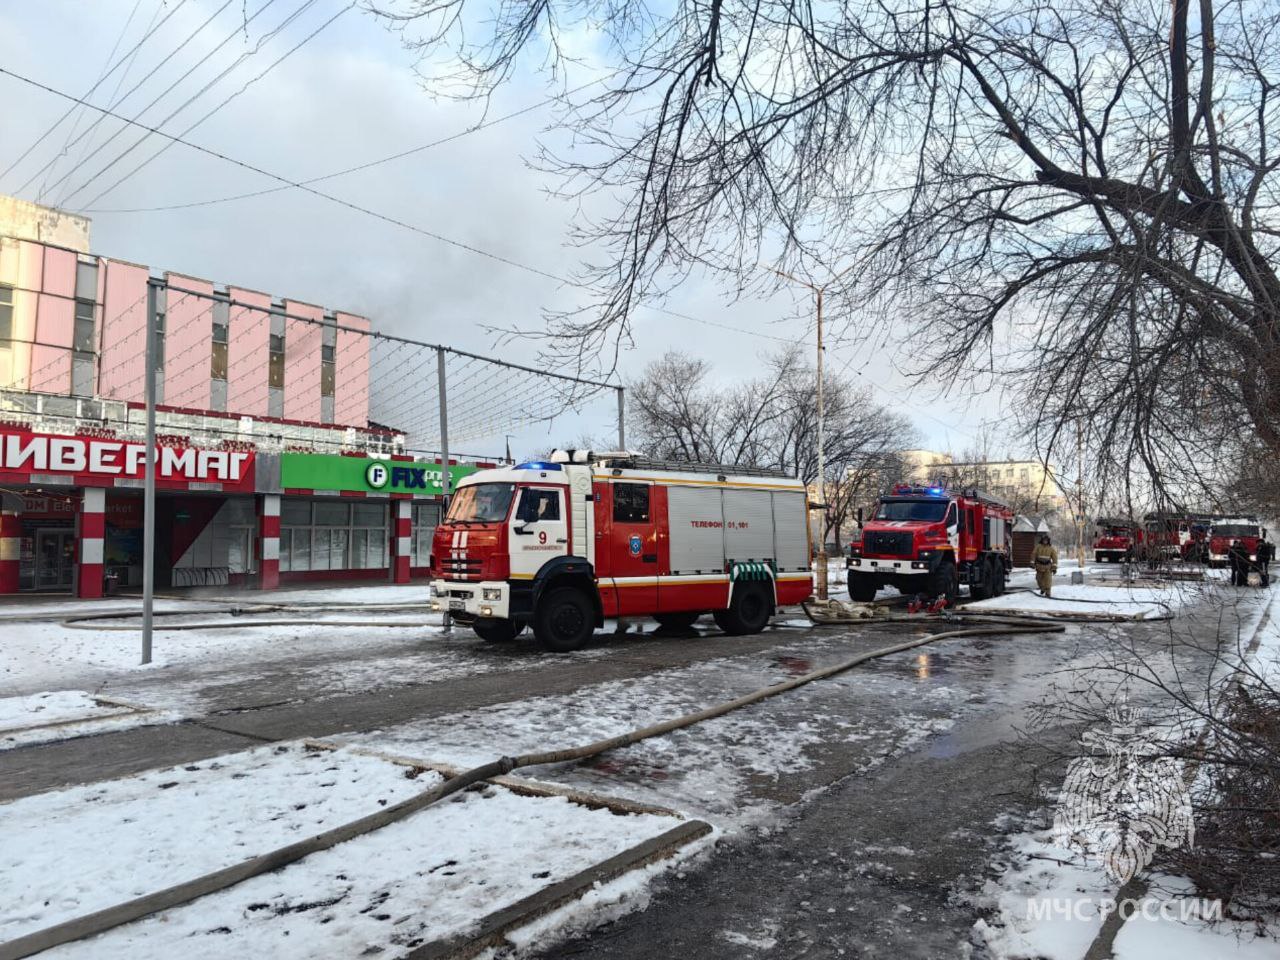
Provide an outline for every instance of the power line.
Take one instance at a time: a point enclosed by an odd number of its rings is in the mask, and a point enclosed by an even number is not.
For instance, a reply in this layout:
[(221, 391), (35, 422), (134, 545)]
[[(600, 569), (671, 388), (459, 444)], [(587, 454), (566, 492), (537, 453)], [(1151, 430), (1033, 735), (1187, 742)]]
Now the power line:
[[(180, 0), (158, 24), (141, 38), (131, 51), (102, 76), (84, 95), (86, 99), (94, 93), (97, 88), (157, 31), (188, 1)], [(73, 105), (60, 117), (0, 174), (0, 178), (5, 177), (51, 134), (76, 109)], [(83, 104), (92, 107), (82, 99)]]
[[(298, 181), (304, 186), (359, 172), (402, 159), (457, 140), (537, 110), (610, 79), (614, 73), (504, 115), (478, 124), (455, 133), (391, 155), (315, 177)], [(260, 197), (292, 189), (293, 185), (282, 185), (260, 190), (222, 197), (161, 206), (130, 208), (84, 208), (82, 212), (88, 214), (101, 213), (116, 214), (172, 211), (206, 206)]]
[[(161, 127), (182, 112), (236, 69), (242, 63), (259, 52), (265, 43), (278, 35), (314, 4), (317, 0), (303, 0), (302, 4), (272, 30), (260, 37), (253, 48), (245, 52), (156, 125)], [(235, 93), (181, 132), (178, 136), (184, 136), (206, 121), (244, 91), (349, 9), (345, 6), (327, 22), (256, 77), (247, 82)], [(152, 134), (146, 133), (76, 188), (66, 195), (66, 201), (81, 192), (148, 140)], [(161, 154), (162, 149), (92, 199), (91, 204), (135, 174)], [(203, 59), (201, 64), (239, 32), (234, 30), (218, 47)], [(268, 0), (258, 12), (260, 13), (276, 1)]]
[[(134, 0), (134, 4), (109, 53), (102, 66), (95, 87), (101, 83), (112, 63), (119, 48), (141, 5), (142, 0)], [(76, 133), (85, 111), (81, 108), (64, 139), (63, 146), (55, 156), (54, 163), (60, 157), (68, 154), (71, 139)], [(128, 60), (128, 66), (117, 82), (117, 86), (112, 94), (113, 99), (135, 61), (138, 50), (134, 50), (133, 57)], [(148, 28), (154, 23), (162, 8), (162, 2), (156, 9)], [(43, 202), (46, 187), (42, 185), (41, 190), (37, 195), (37, 202)], [(93, 129), (103, 119), (100, 115), (89, 128)]]
[[(571, 279), (423, 228), (400, 219), (368, 208), (212, 149), (120, 115), (4, 67), (0, 67), (0, 73), (64, 99), (80, 103), (169, 140), (236, 166), (352, 210), (457, 248), (536, 276), (579, 289), (586, 289), (584, 285)], [(655, 305), (645, 305), (650, 309), (676, 318), (720, 328), (735, 333), (790, 344), (792, 339), (744, 329), (679, 312)]]
[[(126, 101), (206, 28), (233, 0), (226, 0), (221, 6), (176, 46), (122, 96), (117, 97), (119, 86), (109, 102), (109, 108), (114, 110)], [(237, 34), (234, 30), (231, 35), (156, 96), (134, 116), (140, 118), (211, 57), (227, 42)], [(121, 126), (102, 143), (94, 147), (92, 151), (82, 155), (73, 167), (51, 186), (55, 189), (107, 147), (126, 130), (128, 126)], [(106, 120), (106, 115), (99, 115), (98, 119), (83, 133), (71, 142), (72, 147), (86, 136), (91, 135)], [(52, 167), (58, 161), (57, 156), (23, 185), (18, 192), (22, 192), (40, 173)]]

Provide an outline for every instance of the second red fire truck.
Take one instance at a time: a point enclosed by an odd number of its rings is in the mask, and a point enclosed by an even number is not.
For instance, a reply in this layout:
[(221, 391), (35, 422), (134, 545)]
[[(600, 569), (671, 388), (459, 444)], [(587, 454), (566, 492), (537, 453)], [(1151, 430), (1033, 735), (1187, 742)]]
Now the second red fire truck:
[(848, 563), (848, 587), (851, 600), (869, 602), (881, 586), (893, 586), (903, 594), (954, 599), (961, 584), (968, 585), (971, 597), (983, 598), (1002, 595), (1011, 566), (1011, 535), (1014, 512), (1002, 501), (974, 489), (949, 490), (941, 486), (918, 486), (899, 484), (880, 499), (874, 516), (863, 525), (859, 541), (851, 545)]
[(554, 452), (550, 460), (480, 471), (460, 481), (447, 516), (434, 533), (431, 564), (433, 607), (470, 626), (484, 640), (511, 640), (529, 625), (543, 646), (561, 652), (581, 647), (606, 618), (653, 618), (666, 627), (687, 627), (706, 612), (730, 635), (762, 631), (776, 606), (801, 602), (812, 593), (807, 495), (803, 483), (780, 473), (755, 468), (661, 462), (629, 453), (596, 454), (571, 450)]

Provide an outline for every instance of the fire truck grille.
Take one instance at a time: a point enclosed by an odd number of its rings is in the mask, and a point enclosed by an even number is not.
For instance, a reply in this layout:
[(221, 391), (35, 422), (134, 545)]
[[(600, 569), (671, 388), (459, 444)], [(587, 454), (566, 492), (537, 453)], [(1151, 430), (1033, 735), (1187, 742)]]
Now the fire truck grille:
[(447, 577), (461, 579), (473, 579), (479, 577), (481, 568), (481, 560), (445, 558), (442, 562), (442, 568)]
[(912, 554), (913, 538), (912, 532), (907, 531), (872, 531), (867, 534), (863, 552), (875, 555), (908, 556)]

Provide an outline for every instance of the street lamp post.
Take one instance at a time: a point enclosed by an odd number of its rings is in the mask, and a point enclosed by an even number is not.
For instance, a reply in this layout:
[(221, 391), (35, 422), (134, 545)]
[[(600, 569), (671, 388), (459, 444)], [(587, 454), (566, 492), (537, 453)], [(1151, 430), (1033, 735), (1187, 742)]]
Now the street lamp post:
[(828, 560), (825, 547), (826, 519), (827, 512), (825, 478), (824, 348), (823, 327), (823, 308), (825, 291), (853, 268), (853, 263), (833, 276), (824, 285), (819, 286), (772, 267), (767, 268), (780, 277), (806, 287), (816, 295), (816, 325), (817, 347), (816, 371), (817, 453), (817, 472), (823, 520), (820, 526), (820, 542), (817, 554), (816, 595), (819, 600), (828, 600)]

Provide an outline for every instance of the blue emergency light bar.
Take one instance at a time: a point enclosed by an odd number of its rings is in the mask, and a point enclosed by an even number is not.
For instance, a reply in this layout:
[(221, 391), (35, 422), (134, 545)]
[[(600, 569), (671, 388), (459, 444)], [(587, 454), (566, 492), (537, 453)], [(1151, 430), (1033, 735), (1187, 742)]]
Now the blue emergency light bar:
[(557, 471), (563, 470), (561, 464), (543, 461), (531, 461), (515, 465), (513, 469), (522, 470)]

